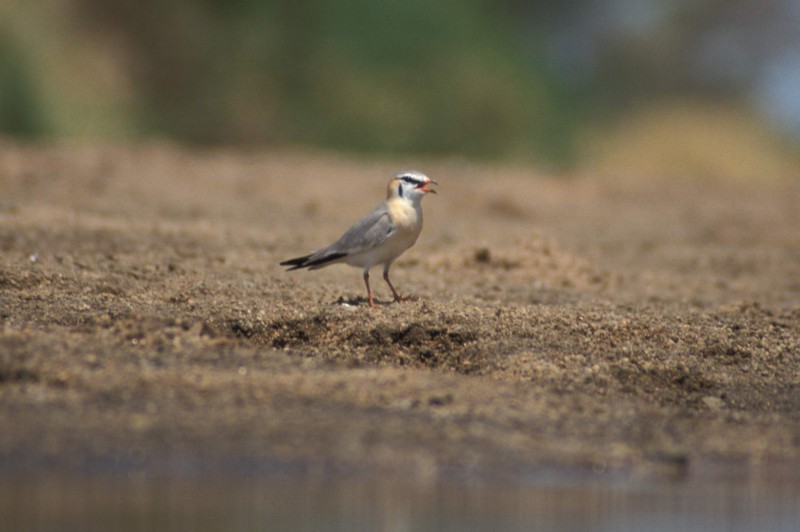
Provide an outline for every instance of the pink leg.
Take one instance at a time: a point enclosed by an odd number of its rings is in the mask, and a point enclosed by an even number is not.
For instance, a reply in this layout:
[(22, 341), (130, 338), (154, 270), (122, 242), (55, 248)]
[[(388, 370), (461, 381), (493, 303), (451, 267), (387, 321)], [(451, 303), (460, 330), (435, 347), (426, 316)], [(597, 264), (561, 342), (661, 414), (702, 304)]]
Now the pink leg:
[(363, 275), (364, 281), (367, 289), (369, 304), (370, 307), (374, 307), (378, 306), (374, 303), (373, 297), (369, 283), (369, 275), (368, 271), (365, 271)]
[(385, 270), (383, 274), (384, 279), (390, 288), (393, 294), (395, 302), (401, 302), (409, 299), (408, 298), (404, 298), (400, 296), (392, 284), (389, 278), (388, 271), (389, 270)]

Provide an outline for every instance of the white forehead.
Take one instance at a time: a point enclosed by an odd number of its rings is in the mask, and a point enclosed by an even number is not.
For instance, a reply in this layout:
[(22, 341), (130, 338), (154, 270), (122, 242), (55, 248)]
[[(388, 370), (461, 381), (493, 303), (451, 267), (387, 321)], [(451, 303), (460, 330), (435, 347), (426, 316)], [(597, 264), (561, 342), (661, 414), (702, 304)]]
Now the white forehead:
[(396, 179), (402, 179), (409, 180), (417, 182), (426, 182), (430, 179), (423, 173), (415, 170), (404, 170), (392, 176)]

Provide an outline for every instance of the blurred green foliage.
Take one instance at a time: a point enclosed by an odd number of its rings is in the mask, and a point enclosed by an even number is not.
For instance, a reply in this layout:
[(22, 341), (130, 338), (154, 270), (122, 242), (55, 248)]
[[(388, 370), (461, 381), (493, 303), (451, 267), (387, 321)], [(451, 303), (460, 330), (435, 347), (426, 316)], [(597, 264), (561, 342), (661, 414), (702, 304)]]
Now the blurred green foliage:
[(20, 60), (20, 55), (11, 41), (4, 35), (0, 33), (0, 131), (13, 136), (28, 138), (33, 138), (44, 133), (45, 129), (41, 117), (41, 110), (38, 106), (36, 95), (36, 87), (29, 75), (26, 64)]
[[(762, 174), (777, 159), (787, 159), (786, 173), (796, 172), (796, 143), (783, 150), (770, 136), (762, 117), (748, 114), (746, 99), (759, 94), (760, 71), (778, 71), (779, 94), (792, 94), (790, 69), (760, 69), (756, 56), (767, 63), (795, 50), (772, 37), (776, 25), (795, 35), (787, 0), (776, 1), (785, 8), (764, 11), (761, 0), (742, 0), (741, 10), (715, 0), (670, 3), (630, 0), (339, 0), (6, 0), (0, 3), (0, 134), (33, 138), (75, 136), (106, 139), (169, 138), (187, 142), (249, 146), (306, 146), (375, 153), (447, 155), (530, 160), (556, 167), (611, 160), (616, 168), (621, 154), (637, 160), (639, 169), (659, 160), (664, 173), (685, 173), (687, 152), (709, 172), (731, 173), (729, 161), (741, 161), (747, 149), (748, 174)], [(798, 106), (767, 101), (772, 116), (792, 117)], [(701, 147), (687, 146), (685, 139), (701, 139)], [(727, 124), (708, 133), (707, 124)]]
[[(575, 104), (535, 52), (535, 43), (522, 43), (512, 16), (502, 2), (483, 0), (340, 0), (279, 0), (266, 2), (253, 0), (78, 0), (67, 2), (66, 19), (71, 31), (111, 55), (128, 81), (132, 112), (103, 112), (106, 121), (127, 120), (125, 127), (98, 127), (102, 130), (132, 131), (139, 136), (159, 135), (203, 143), (311, 145), (370, 152), (458, 153), (481, 157), (509, 156), (567, 162), (573, 154), (572, 140), (575, 127)], [(39, 135), (71, 133), (69, 123), (41, 120), (42, 99), (56, 103), (50, 107), (69, 105), (69, 101), (46, 93), (66, 90), (62, 83), (33, 86), (25, 71), (40, 68), (34, 54), (17, 53), (11, 43), (0, 43), (0, 130), (12, 134)], [(91, 85), (92, 79), (81, 79), (79, 85)]]

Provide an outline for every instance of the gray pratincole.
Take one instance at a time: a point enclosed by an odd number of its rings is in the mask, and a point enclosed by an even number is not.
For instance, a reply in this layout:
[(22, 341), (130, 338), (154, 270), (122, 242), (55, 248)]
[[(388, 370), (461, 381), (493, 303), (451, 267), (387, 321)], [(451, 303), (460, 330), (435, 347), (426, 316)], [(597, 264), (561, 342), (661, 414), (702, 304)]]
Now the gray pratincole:
[(369, 270), (376, 265), (383, 264), (383, 277), (391, 290), (396, 303), (404, 300), (395, 289), (389, 278), (389, 270), (393, 262), (416, 242), (421, 232), (423, 224), (422, 199), (427, 193), (436, 193), (429, 185), (438, 183), (422, 173), (414, 170), (406, 170), (395, 174), (388, 183), (386, 200), (368, 214), (358, 221), (335, 242), (313, 253), (281, 262), (281, 266), (290, 266), (287, 271), (305, 268), (316, 270), (333, 264), (342, 263), (362, 268), (370, 307), (376, 307), (369, 282)]

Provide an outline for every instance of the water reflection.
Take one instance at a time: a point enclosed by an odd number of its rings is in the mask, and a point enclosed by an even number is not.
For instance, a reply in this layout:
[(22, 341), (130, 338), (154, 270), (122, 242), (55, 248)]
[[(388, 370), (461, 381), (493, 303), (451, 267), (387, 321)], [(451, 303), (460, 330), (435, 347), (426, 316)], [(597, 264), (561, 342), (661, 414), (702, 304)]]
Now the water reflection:
[(38, 477), (9, 476), (0, 479), (0, 529), (9, 531), (72, 530), (293, 530), (592, 530), (624, 531), (629, 530), (800, 530), (800, 486), (796, 483), (684, 483), (624, 485), (602, 483), (536, 486), (448, 483), (417, 483), (375, 479), (255, 478), (206, 477), (162, 478), (143, 476)]

